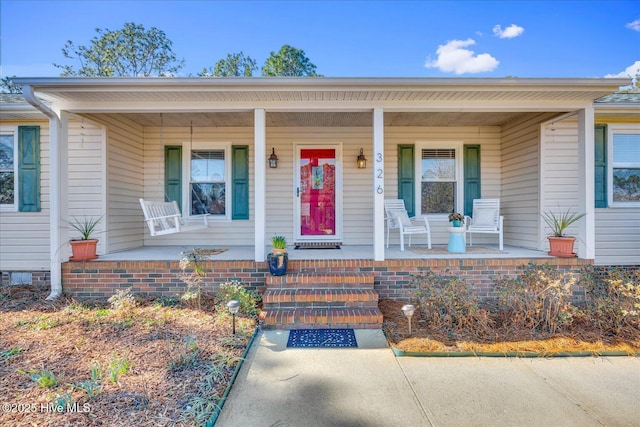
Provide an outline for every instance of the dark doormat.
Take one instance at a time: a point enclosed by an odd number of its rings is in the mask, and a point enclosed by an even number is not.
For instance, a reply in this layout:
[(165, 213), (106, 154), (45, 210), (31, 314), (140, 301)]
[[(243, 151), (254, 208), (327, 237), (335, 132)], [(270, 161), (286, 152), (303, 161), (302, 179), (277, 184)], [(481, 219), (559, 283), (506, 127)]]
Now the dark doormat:
[(341, 242), (299, 242), (301, 243), (295, 242), (295, 249), (299, 250), (302, 249), (341, 249)]
[(353, 329), (302, 329), (298, 330), (290, 330), (287, 347), (292, 348), (335, 348), (339, 347), (346, 348), (357, 348), (357, 343)]

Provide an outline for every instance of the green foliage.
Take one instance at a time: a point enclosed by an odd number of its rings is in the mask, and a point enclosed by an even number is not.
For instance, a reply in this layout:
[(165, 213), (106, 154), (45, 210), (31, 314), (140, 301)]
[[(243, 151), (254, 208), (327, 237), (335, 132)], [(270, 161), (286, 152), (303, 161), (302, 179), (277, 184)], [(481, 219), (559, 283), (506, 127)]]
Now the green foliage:
[(585, 288), (587, 295), (587, 305), (586, 310), (592, 322), (600, 329), (606, 333), (617, 335), (621, 334), (625, 326), (630, 326), (640, 330), (640, 269), (635, 271), (616, 269), (608, 271), (600, 271), (591, 266), (586, 266), (581, 275), (580, 284)]
[(15, 199), (14, 184), (14, 173), (10, 172), (2, 172), (0, 175), (0, 204), (13, 204)]
[(74, 387), (85, 392), (88, 398), (90, 399), (96, 396), (101, 393), (101, 388), (100, 384), (95, 381), (91, 380), (83, 380), (85, 381), (80, 381), (73, 384)]
[(53, 400), (53, 410), (59, 412), (64, 412), (66, 408), (70, 407), (74, 404), (74, 400), (72, 396), (69, 392), (67, 392), (61, 395), (57, 395), (56, 399)]
[(248, 56), (245, 56), (242, 51), (238, 53), (228, 54), (226, 58), (218, 61), (213, 68), (205, 69), (197, 75), (201, 77), (251, 77), (258, 68), (255, 60)]
[(12, 79), (16, 77), (15, 75), (10, 77), (7, 76), (1, 79), (0, 86), (0, 93), (21, 94), (22, 90), (21, 86), (14, 83)]
[(262, 71), (262, 76), (279, 76), (294, 77), (315, 76), (322, 77), (316, 73), (317, 67), (310, 61), (303, 50), (292, 47), (288, 45), (283, 45), (277, 53), (271, 52), (270, 56), (265, 62)]
[(284, 236), (276, 235), (278, 236), (273, 236), (271, 239), (272, 245), (274, 249), (286, 249), (287, 243), (286, 239)]
[(132, 367), (132, 364), (129, 359), (127, 355), (121, 356), (113, 354), (108, 366), (106, 373), (109, 379), (112, 383), (116, 383), (119, 377), (126, 374)]
[(23, 349), (16, 347), (8, 350), (0, 351), (0, 358), (4, 360), (8, 360), (15, 356), (20, 354), (24, 352), (24, 349)]
[(84, 216), (83, 218), (74, 217), (72, 222), (68, 224), (81, 235), (79, 240), (90, 240), (94, 232), (96, 232), (96, 228), (99, 223), (102, 219), (102, 216), (98, 218)]
[(551, 228), (553, 236), (558, 237), (564, 237), (564, 232), (568, 227), (582, 218), (586, 214), (580, 214), (572, 212), (570, 208), (565, 211), (557, 214), (552, 212), (546, 212), (542, 214), (542, 216), (547, 225)]
[(570, 302), (572, 286), (577, 282), (577, 278), (574, 274), (555, 269), (548, 265), (539, 265), (529, 264), (520, 276), (513, 278), (501, 278), (496, 283), (496, 288), (500, 295), (500, 309), (505, 315), (505, 325), (534, 330), (554, 333), (561, 328), (568, 326), (572, 323), (576, 309)]
[(58, 385), (58, 381), (55, 376), (51, 371), (44, 369), (39, 370), (31, 370), (28, 372), (21, 370), (16, 371), (23, 375), (27, 375), (32, 380), (41, 388), (49, 388), (54, 387)]
[(73, 65), (54, 65), (63, 70), (60, 76), (99, 77), (133, 77), (170, 76), (176, 74), (183, 66), (183, 61), (178, 61), (172, 49), (172, 43), (163, 31), (153, 27), (148, 30), (142, 25), (130, 22), (124, 24), (123, 28), (118, 30), (96, 29), (97, 35), (93, 38), (88, 46), (82, 45), (76, 45), (69, 39), (62, 50), (65, 58), (79, 61), (79, 69), (75, 69)]
[(200, 351), (195, 340), (192, 336), (186, 336), (184, 340), (184, 347), (178, 352), (177, 356), (169, 361), (168, 368), (174, 372), (194, 368), (200, 363)]
[(33, 318), (26, 320), (17, 321), (16, 324), (17, 327), (22, 327), (26, 329), (37, 330), (45, 330), (53, 328), (59, 325), (58, 319), (48, 317), (43, 315), (44, 316), (37, 316)]
[(439, 275), (430, 270), (421, 275), (413, 276), (412, 281), (413, 290), (412, 297), (417, 299), (422, 317), (429, 320), (434, 326), (451, 331), (461, 330), (472, 331), (480, 334), (485, 333), (490, 329), (491, 323), (486, 311), (479, 306), (477, 297), (471, 292), (464, 281), (454, 276)]
[(232, 300), (236, 300), (240, 302), (240, 307), (239, 312), (244, 313), (250, 316), (257, 316), (259, 313), (258, 305), (261, 300), (261, 296), (255, 292), (246, 289), (246, 284), (234, 279), (221, 284), (216, 293), (219, 304), (220, 310), (225, 310), (226, 304)]

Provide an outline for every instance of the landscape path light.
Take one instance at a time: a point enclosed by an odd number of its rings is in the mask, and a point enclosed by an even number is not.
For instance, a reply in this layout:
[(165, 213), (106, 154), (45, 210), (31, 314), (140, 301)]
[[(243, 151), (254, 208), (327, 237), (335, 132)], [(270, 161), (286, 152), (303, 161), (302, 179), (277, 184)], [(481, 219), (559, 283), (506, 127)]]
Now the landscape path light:
[(236, 332), (235, 323), (235, 316), (238, 312), (240, 307), (240, 305), (239, 301), (235, 300), (231, 300), (227, 303), (227, 307), (229, 311), (232, 315), (233, 329), (233, 335), (235, 336)]
[(406, 304), (408, 305), (403, 305), (402, 309), (403, 313), (408, 320), (409, 335), (411, 335), (411, 320), (413, 315), (415, 311), (415, 306), (410, 304)]

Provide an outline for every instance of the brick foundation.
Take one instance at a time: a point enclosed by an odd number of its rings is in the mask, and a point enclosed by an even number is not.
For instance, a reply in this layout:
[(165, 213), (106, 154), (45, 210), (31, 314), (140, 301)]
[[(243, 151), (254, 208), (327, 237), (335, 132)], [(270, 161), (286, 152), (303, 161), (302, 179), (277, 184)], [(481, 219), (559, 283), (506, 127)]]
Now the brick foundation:
[[(496, 296), (493, 286), (494, 278), (506, 276), (513, 277), (521, 273), (523, 267), (530, 263), (539, 264), (548, 264), (558, 269), (576, 272), (592, 261), (575, 258), (539, 259), (472, 259), (390, 260), (383, 261), (363, 260), (289, 260), (288, 273), (310, 272), (319, 273), (337, 272), (370, 273), (374, 275), (374, 288), (383, 299), (409, 300), (412, 275), (419, 274), (430, 269), (436, 273), (458, 276), (475, 289), (476, 295), (482, 299), (490, 299)], [(62, 272), (64, 293), (77, 298), (106, 298), (114, 294), (116, 290), (132, 287), (132, 292), (160, 296), (174, 296), (183, 292), (186, 285), (178, 278), (182, 272), (177, 261), (96, 261), (86, 262), (68, 262), (63, 264)], [(235, 278), (247, 284), (250, 289), (261, 292), (265, 290), (266, 277), (270, 276), (266, 262), (240, 261), (208, 261), (201, 264), (208, 271), (204, 280), (206, 292), (214, 292), (220, 284)]]

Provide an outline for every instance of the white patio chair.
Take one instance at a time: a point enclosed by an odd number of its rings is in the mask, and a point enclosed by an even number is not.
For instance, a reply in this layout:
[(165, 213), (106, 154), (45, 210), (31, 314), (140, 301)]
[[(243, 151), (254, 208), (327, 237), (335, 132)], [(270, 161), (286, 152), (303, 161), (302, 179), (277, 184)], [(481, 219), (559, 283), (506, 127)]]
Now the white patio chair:
[(472, 238), (473, 234), (498, 234), (499, 238), (499, 249), (503, 251), (503, 221), (504, 217), (500, 215), (500, 199), (474, 199), (472, 217), (465, 216), (466, 228), (466, 232), (469, 236), (469, 244), (471, 247), (473, 243)]
[(406, 211), (405, 205), (403, 199), (385, 199), (384, 202), (385, 211), (386, 233), (386, 247), (389, 248), (390, 232), (391, 229), (398, 229), (400, 228), (398, 223), (396, 217), (390, 213), (395, 210)]
[[(391, 214), (395, 217), (399, 227), (400, 233), (400, 243), (401, 251), (404, 251), (404, 236), (409, 235), (409, 248), (411, 245), (411, 239), (413, 234), (427, 234), (428, 248), (431, 249), (431, 236), (429, 224), (426, 216), (420, 220), (415, 218), (410, 219), (407, 214), (406, 210), (391, 210)], [(417, 225), (418, 222), (424, 222), (420, 225)]]

